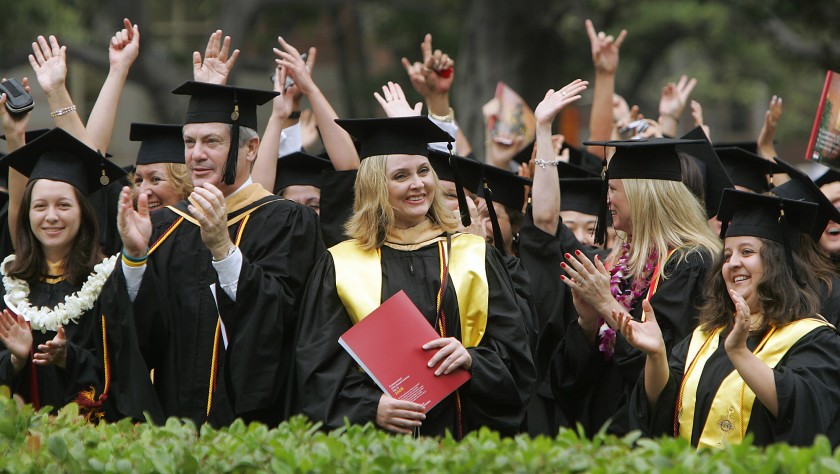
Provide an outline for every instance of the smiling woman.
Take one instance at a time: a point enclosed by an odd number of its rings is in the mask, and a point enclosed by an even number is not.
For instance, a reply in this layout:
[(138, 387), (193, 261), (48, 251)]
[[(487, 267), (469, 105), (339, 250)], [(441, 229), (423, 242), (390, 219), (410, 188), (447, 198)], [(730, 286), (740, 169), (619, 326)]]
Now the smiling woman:
[[(13, 391), (37, 407), (49, 405), (58, 408), (76, 399), (86, 408), (101, 405), (103, 388), (106, 384), (102, 372), (102, 360), (96, 356), (97, 334), (101, 333), (98, 305), (99, 293), (115, 262), (115, 256), (104, 260), (99, 246), (97, 220), (86, 195), (125, 175), (121, 169), (62, 130), (55, 129), (3, 158), (6, 164), (29, 179), (20, 199), (22, 212), (18, 212), (15, 252), (3, 264), (3, 311), (0, 317), (0, 383), (11, 386)], [(10, 193), (22, 192), (12, 180)], [(89, 391), (90, 396), (81, 397), (82, 391)]]
[(691, 335), (671, 350), (666, 350), (654, 312), (648, 305), (645, 322), (636, 322), (622, 315), (621, 331), (629, 342), (647, 354), (644, 376), (634, 392), (630, 404), (633, 423), (651, 437), (667, 433), (689, 440), (694, 446), (717, 447), (741, 441), (751, 432), (757, 445), (781, 442), (797, 445), (810, 445), (817, 434), (826, 434), (835, 446), (840, 442), (836, 422), (840, 400), (840, 338), (834, 328), (817, 313), (819, 306), (815, 278), (796, 253), (800, 234), (811, 231), (817, 205), (726, 189), (721, 203), (719, 216), (726, 226), (723, 252), (717, 256), (707, 282), (706, 302), (700, 310), (700, 325)]
[[(426, 156), (428, 143), (453, 140), (424, 116), (381, 119), (343, 120), (338, 123), (360, 140), (362, 161), (355, 181), (354, 212), (345, 229), (351, 239), (330, 248), (313, 271), (302, 304), (303, 317), (296, 344), (299, 410), (314, 420), (322, 421), (327, 429), (339, 428), (346, 423), (373, 423), (391, 432), (442, 435), (448, 431), (458, 438), (485, 425), (508, 435), (519, 431), (534, 381), (534, 371), (521, 312), (516, 302), (511, 281), (499, 254), (479, 236), (459, 233), (456, 217), (445, 201), (438, 179)], [(471, 372), (472, 380), (428, 411), (423, 405), (386, 396), (338, 344), (338, 337), (386, 300), (402, 289), (440, 336), (422, 346), (436, 375), (446, 375), (457, 369)]]
[(149, 210), (153, 212), (166, 206), (172, 205), (188, 197), (193, 188), (184, 160), (184, 141), (182, 135), (182, 125), (164, 125), (131, 123), (130, 140), (142, 142), (137, 157), (134, 178), (134, 201), (142, 193), (148, 197)]

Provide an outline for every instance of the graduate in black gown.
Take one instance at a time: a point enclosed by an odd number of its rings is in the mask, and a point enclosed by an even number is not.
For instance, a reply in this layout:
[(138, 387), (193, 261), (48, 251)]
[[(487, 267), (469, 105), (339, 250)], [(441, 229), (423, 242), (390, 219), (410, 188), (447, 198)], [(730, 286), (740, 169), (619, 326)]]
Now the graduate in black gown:
[(2, 315), (0, 320), (0, 384), (6, 385), (36, 407), (51, 406), (56, 410), (72, 401), (78, 401), (84, 414), (104, 413), (99, 408), (106, 399), (107, 382), (104, 371), (109, 356), (100, 351), (102, 328), (105, 318), (100, 311), (99, 296), (105, 282), (114, 267), (116, 257), (105, 259), (99, 247), (97, 219), (86, 195), (126, 175), (121, 169), (62, 130), (55, 129), (6, 156), (2, 165), (11, 168), (10, 190), (20, 207), (16, 224), (15, 253), (3, 261)]
[(669, 435), (686, 439), (698, 447), (720, 447), (741, 442), (747, 434), (752, 434), (757, 445), (783, 442), (794, 445), (811, 445), (816, 434), (827, 434), (833, 445), (838, 444), (837, 417), (840, 407), (840, 337), (834, 327), (817, 314), (819, 303), (813, 275), (796, 253), (800, 232), (809, 232), (818, 207), (812, 204), (727, 189), (721, 204), (719, 216), (724, 223), (724, 250), (717, 256), (708, 276), (707, 299), (699, 314), (700, 323), (690, 336), (672, 348), (666, 348), (654, 310), (645, 305), (646, 322), (635, 321), (625, 314), (620, 316), (622, 332), (630, 343), (646, 353), (645, 367), (631, 398), (630, 411), (633, 425), (649, 436)]
[[(517, 305), (511, 280), (497, 251), (472, 234), (452, 233), (459, 226), (451, 211), (445, 207), (436, 176), (426, 156), (426, 143), (452, 140), (425, 117), (339, 121), (350, 133), (361, 140), (363, 161), (356, 180), (354, 215), (346, 227), (352, 239), (331, 248), (321, 259), (311, 277), (303, 300), (296, 354), (298, 406), (303, 413), (331, 429), (350, 423), (373, 423), (390, 432), (441, 435), (448, 431), (458, 438), (485, 425), (509, 436), (519, 431), (534, 381), (534, 371), (521, 313)], [(384, 301), (402, 289), (442, 337), (424, 345), (436, 373), (446, 373), (460, 366), (471, 372), (471, 380), (428, 412), (419, 404), (388, 398), (337, 343), (340, 335)]]
[[(251, 180), (250, 169), (259, 147), (256, 108), (277, 93), (201, 83), (187, 82), (174, 93), (191, 95), (183, 131), (186, 161), (195, 188), (188, 200), (149, 215), (147, 197), (141, 193), (135, 210), (127, 187), (120, 196), (120, 228), (124, 246), (122, 262), (111, 281), (112, 310), (121, 315), (124, 330), (108, 341), (111, 346), (126, 350), (125, 362), (133, 365), (118, 373), (125, 378), (115, 381), (123, 396), (145, 401), (148, 409), (166, 416), (187, 417), (198, 423), (228, 424), (238, 417), (274, 425), (286, 418), (286, 392), (291, 366), (292, 342), (299, 301), (308, 274), (323, 250), (315, 213), (307, 207), (276, 196)], [(154, 369), (154, 396), (149, 396), (149, 371)]]
[[(667, 347), (671, 347), (689, 334), (695, 326), (697, 309), (702, 300), (703, 277), (721, 244), (706, 223), (706, 211), (696, 197), (683, 183), (678, 147), (691, 142), (666, 138), (609, 142), (616, 150), (606, 171), (609, 189), (607, 201), (613, 224), (623, 242), (617, 256), (608, 269), (599, 259), (589, 259), (584, 252), (566, 253), (566, 261), (561, 265), (568, 274), (561, 279), (571, 287), (578, 318), (570, 323), (552, 359), (550, 373), (552, 389), (558, 400), (578, 400), (573, 421), (581, 423), (589, 436), (594, 434), (609, 420), (609, 430), (616, 434), (625, 434), (630, 430), (627, 409), (629, 396), (644, 365), (644, 354), (631, 346), (615, 330), (618, 324), (611, 317), (612, 309), (626, 311), (638, 319), (642, 319), (641, 300), (648, 297), (658, 313)], [(595, 242), (603, 242), (603, 220), (600, 215)]]
[[(134, 200), (136, 201), (139, 194), (146, 194), (150, 212), (158, 211), (186, 199), (193, 189), (188, 170), (184, 161), (184, 146), (182, 132), (183, 125), (135, 123), (131, 124), (129, 140), (141, 142), (135, 163), (133, 177)], [(118, 203), (119, 189), (114, 201)]]

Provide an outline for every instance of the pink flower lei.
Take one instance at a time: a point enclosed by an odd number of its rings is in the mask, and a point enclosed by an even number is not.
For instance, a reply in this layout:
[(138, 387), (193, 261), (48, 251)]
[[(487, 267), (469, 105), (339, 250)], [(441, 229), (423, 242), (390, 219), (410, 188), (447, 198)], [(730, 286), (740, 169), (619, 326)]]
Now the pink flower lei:
[[(658, 261), (658, 255), (655, 250), (650, 254), (645, 264), (642, 277), (633, 280), (629, 288), (621, 289), (627, 286), (628, 274), (628, 267), (630, 244), (626, 242), (621, 245), (621, 251), (615, 264), (610, 271), (610, 290), (613, 297), (629, 312), (638, 298), (647, 292), (649, 288), (651, 276)], [(614, 352), (616, 335), (615, 331), (601, 318), (599, 322), (599, 349), (604, 355), (605, 360), (610, 361)]]

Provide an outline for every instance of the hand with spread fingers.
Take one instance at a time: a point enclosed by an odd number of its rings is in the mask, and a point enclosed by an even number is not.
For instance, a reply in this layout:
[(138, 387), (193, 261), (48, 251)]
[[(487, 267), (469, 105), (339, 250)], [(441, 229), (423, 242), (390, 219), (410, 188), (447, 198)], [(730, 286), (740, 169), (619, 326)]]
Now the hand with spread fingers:
[(206, 183), (201, 187), (196, 187), (188, 199), (191, 203), (187, 208), (200, 224), (202, 240), (210, 251), (214, 259), (218, 261), (227, 256), (229, 251), (233, 246), (227, 227), (227, 218), (226, 201), (221, 191), (210, 183)]
[(54, 365), (62, 369), (66, 367), (67, 352), (66, 347), (67, 343), (66, 336), (64, 329), (60, 327), (57, 332), (56, 336), (51, 340), (43, 344), (38, 345), (38, 350), (33, 357), (33, 363), (40, 366)]
[(422, 61), (411, 62), (404, 56), (401, 61), (415, 90), (428, 100), (430, 97), (448, 94), (454, 80), (454, 60), (440, 50), (434, 50), (432, 46), (432, 34), (426, 34), (421, 45)]
[(16, 315), (6, 308), (0, 315), (0, 341), (11, 354), (11, 360), (15, 373), (19, 373), (25, 366), (30, 357), (33, 340), (31, 330), (28, 323), (22, 316)]
[(688, 79), (687, 75), (682, 75), (677, 83), (671, 82), (667, 83), (663, 88), (661, 95), (659, 107), (659, 122), (661, 127), (671, 136), (676, 136), (677, 129), (677, 125), (686, 105), (690, 95), (697, 83), (695, 78)]
[(534, 112), (538, 127), (542, 127), (549, 126), (548, 133), (550, 135), (550, 127), (559, 112), (567, 106), (575, 102), (581, 98), (581, 94), (588, 86), (590, 82), (577, 79), (556, 91), (552, 89), (548, 90), (543, 100), (538, 105)]
[[(294, 80), (294, 84), (289, 89), (293, 94), (298, 91), (292, 91), (292, 88), (296, 88), (304, 95), (310, 95), (317, 87), (311, 75), (311, 72), (315, 65), (318, 50), (314, 47), (310, 47), (305, 60), (296, 48), (286, 42), (283, 38), (278, 36), (278, 42), (282, 50), (274, 47), (273, 51), (277, 58), (275, 62), (286, 70), (286, 75)], [(285, 88), (285, 80), (283, 83)]]
[(727, 353), (744, 350), (748, 351), (746, 343), (749, 334), (751, 322), (750, 309), (744, 298), (734, 290), (730, 290), (730, 296), (735, 307), (734, 322), (731, 331), (725, 341), (724, 346)]
[(619, 59), (619, 50), (627, 34), (627, 30), (622, 30), (616, 39), (602, 31), (597, 33), (591, 20), (586, 19), (585, 24), (586, 30), (590, 41), (593, 63), (597, 71), (610, 74), (614, 74), (617, 70)]
[(203, 59), (199, 51), (193, 53), (194, 81), (216, 84), (226, 84), (229, 75), (234, 66), (240, 52), (237, 48), (230, 53), (231, 38), (226, 35), (222, 41), (223, 34), (222, 30), (217, 30), (211, 34), (207, 44)]
[(66, 52), (66, 46), (61, 46), (54, 35), (50, 35), (48, 40), (43, 36), (38, 36), (37, 40), (32, 43), (33, 54), (29, 54), (29, 60), (32, 67), (36, 74), (38, 82), (45, 94), (49, 96), (52, 93), (64, 88), (67, 75)]
[(664, 339), (653, 310), (648, 300), (646, 299), (641, 302), (645, 317), (645, 322), (636, 321), (627, 313), (623, 311), (613, 311), (612, 314), (613, 319), (618, 322), (620, 332), (630, 344), (646, 354), (651, 355), (655, 355), (664, 354), (666, 350)]
[(374, 96), (388, 117), (399, 117), (420, 116), (422, 108), (422, 102), (417, 102), (413, 108), (408, 102), (402, 89), (399, 84), (390, 81), (382, 87), (383, 94), (381, 96), (378, 92), (374, 92)]
[(148, 206), (148, 196), (144, 193), (140, 193), (137, 198), (137, 208), (135, 209), (133, 203), (131, 189), (127, 186), (122, 189), (119, 197), (117, 223), (118, 229), (126, 255), (132, 258), (139, 259), (146, 255), (148, 243), (152, 233), (152, 226)]
[(439, 349), (429, 361), (427, 365), (431, 368), (440, 364), (435, 371), (435, 375), (439, 376), (448, 374), (458, 368), (463, 368), (467, 370), (471, 369), (472, 359), (467, 350), (458, 339), (452, 337), (436, 339), (427, 343), (422, 346), (424, 350)]
[(420, 427), (425, 419), (424, 408), (422, 405), (407, 401), (399, 400), (383, 394), (380, 398), (377, 410), (376, 419), (376, 424), (386, 430), (397, 433), (406, 434), (411, 434), (414, 429)]

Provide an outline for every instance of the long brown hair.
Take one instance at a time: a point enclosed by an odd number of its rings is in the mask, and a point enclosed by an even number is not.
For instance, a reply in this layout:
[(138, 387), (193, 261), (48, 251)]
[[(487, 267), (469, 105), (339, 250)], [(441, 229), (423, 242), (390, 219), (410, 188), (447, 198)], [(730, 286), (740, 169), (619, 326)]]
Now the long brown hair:
[[(64, 261), (64, 278), (74, 284), (81, 283), (93, 270), (94, 266), (102, 260), (103, 256), (98, 240), (99, 232), (94, 210), (87, 199), (77, 188), (73, 186), (74, 195), (80, 208), (80, 217), (81, 221), (78, 232), (73, 241), (71, 248)], [(24, 191), (18, 216), (17, 229), (15, 244), (15, 259), (8, 265), (7, 272), (12, 277), (24, 280), (31, 284), (35, 282), (48, 273), (48, 266), (42, 246), (32, 231), (29, 213), (32, 201), (32, 191), (37, 180), (28, 182)]]
[[(813, 273), (809, 271), (804, 262), (795, 252), (792, 256), (799, 278), (806, 284), (801, 288), (794, 278), (792, 270), (787, 264), (779, 262), (786, 262), (785, 250), (782, 244), (759, 237), (762, 244), (759, 254), (763, 268), (763, 274), (757, 285), (759, 308), (750, 308), (751, 311), (760, 311), (765, 318), (761, 331), (766, 330), (768, 325), (782, 326), (795, 320), (813, 316), (819, 312), (819, 298), (815, 290), (816, 280)], [(723, 278), (722, 269), (725, 262), (724, 253), (720, 252), (716, 256), (713, 266), (706, 274), (706, 299), (699, 312), (699, 324), (706, 333), (720, 327), (730, 328), (735, 309)]]

